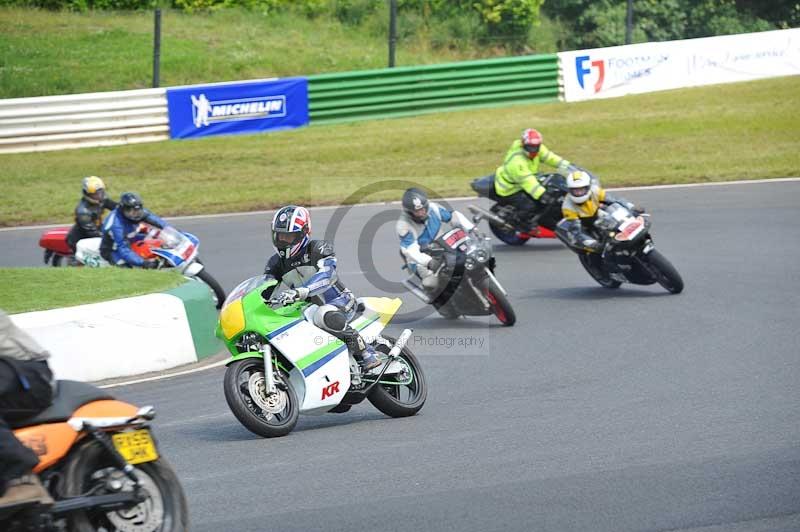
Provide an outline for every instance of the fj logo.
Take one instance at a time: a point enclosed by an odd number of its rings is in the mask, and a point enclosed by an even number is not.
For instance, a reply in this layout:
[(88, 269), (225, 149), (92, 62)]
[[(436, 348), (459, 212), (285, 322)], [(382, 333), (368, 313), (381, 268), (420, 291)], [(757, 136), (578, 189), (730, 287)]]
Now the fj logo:
[(340, 382), (337, 381), (325, 387), (322, 391), (322, 395), (321, 399), (323, 400), (336, 394), (339, 393), (339, 386)]
[[(585, 88), (585, 76), (591, 74), (592, 70), (597, 70), (597, 77), (594, 84), (594, 92), (596, 93), (600, 91), (603, 85), (605, 72), (604, 61), (600, 60), (590, 61), (590, 56), (580, 56), (575, 58), (577, 76), (580, 87), (583, 89)], [(589, 62), (592, 67), (588, 68), (583, 65), (588, 62)]]

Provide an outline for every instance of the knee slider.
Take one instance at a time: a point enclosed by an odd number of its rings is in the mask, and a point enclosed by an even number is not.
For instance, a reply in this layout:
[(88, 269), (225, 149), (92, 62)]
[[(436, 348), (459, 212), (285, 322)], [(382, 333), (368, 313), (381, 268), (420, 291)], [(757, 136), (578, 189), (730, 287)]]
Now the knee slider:
[(341, 311), (337, 310), (338, 311), (331, 311), (324, 314), (323, 319), (323, 323), (332, 330), (341, 331), (345, 329), (347, 325), (346, 315)]

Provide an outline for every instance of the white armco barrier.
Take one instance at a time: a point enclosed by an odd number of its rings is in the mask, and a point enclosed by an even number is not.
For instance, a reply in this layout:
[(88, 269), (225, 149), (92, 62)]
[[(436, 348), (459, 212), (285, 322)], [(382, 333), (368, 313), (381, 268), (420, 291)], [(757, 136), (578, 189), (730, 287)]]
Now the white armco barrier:
[(560, 66), (563, 73), (564, 95), (566, 101), (574, 101), (612, 97), (686, 87), (751, 80), (800, 74), (800, 28), (756, 33), (610, 47), (558, 53)]
[(165, 88), (126, 91), (10, 99), (0, 100), (0, 153), (10, 153), (53, 150), (167, 140), (169, 136), (169, 129)]
[(51, 354), (49, 364), (57, 378), (85, 381), (94, 381), (161, 370), (198, 361), (183, 300), (172, 295), (159, 293), (87, 305), (11, 315), (12, 322), (27, 332)]

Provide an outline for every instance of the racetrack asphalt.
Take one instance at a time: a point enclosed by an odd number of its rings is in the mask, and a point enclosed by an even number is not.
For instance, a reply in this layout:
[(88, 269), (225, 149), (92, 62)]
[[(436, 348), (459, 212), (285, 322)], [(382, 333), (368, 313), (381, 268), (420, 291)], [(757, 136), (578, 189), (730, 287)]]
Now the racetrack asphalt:
[[(267, 440), (251, 435), (229, 412), (222, 393), (223, 368), (112, 389), (122, 399), (157, 406), (155, 429), (163, 454), (175, 466), (188, 496), (193, 531), (510, 530), (575, 531), (800, 531), (800, 251), (796, 228), (800, 182), (754, 184), (619, 192), (652, 213), (655, 245), (680, 270), (687, 287), (681, 295), (668, 295), (661, 287), (625, 285), (615, 292), (599, 287), (581, 268), (575, 256), (556, 241), (536, 241), (515, 249), (496, 242), (497, 276), (507, 289), (519, 320), (513, 328), (498, 327), (493, 318), (472, 318), (449, 322), (432, 315), (388, 327), (395, 336), (405, 325), (416, 329), (409, 347), (419, 355), (429, 383), (428, 403), (415, 418), (389, 419), (365, 402), (346, 413), (301, 418), (296, 430), (286, 438)], [(400, 276), (396, 237), (392, 233), (398, 205), (366, 205), (349, 210), (334, 237), (342, 280), (359, 295), (388, 295)], [(179, 227), (200, 236), (203, 261), (228, 291), (240, 280), (259, 273), (272, 250), (267, 231), (270, 216), (259, 215), (180, 220)], [(37, 229), (0, 232), (1, 267), (41, 264)], [(314, 237), (322, 238), (337, 209), (312, 209)], [(409, 309), (421, 307), (411, 295), (400, 294)], [(385, 281), (368, 280), (363, 272), (378, 271)], [(466, 201), (453, 202), (465, 212)]]

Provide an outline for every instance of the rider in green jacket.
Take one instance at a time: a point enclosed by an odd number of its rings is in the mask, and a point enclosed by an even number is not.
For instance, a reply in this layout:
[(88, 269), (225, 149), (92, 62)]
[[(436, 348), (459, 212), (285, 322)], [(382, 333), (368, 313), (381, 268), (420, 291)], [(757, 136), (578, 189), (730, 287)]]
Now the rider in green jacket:
[(542, 205), (551, 202), (555, 198), (550, 198), (545, 187), (541, 185), (536, 175), (539, 169), (540, 162), (556, 168), (560, 173), (566, 173), (572, 166), (570, 162), (551, 151), (542, 142), (542, 136), (536, 129), (525, 129), (520, 139), (514, 141), (506, 154), (503, 164), (496, 169), (494, 183), (495, 191), (501, 203), (514, 205), (525, 220), (529, 220), (535, 215)]

